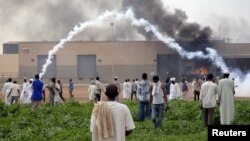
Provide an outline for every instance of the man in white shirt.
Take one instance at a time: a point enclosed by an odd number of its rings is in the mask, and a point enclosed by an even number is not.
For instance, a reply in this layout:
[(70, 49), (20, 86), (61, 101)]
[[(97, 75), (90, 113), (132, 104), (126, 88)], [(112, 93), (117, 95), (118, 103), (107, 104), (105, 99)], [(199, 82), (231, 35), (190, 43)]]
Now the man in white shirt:
[(13, 86), (12, 79), (13, 78), (9, 78), (8, 80), (4, 85), (2, 91), (3, 96), (4, 94), (5, 100), (5, 105), (10, 105), (11, 103), (11, 91)]
[(155, 126), (155, 128), (160, 128), (162, 127), (162, 123), (164, 110), (164, 103), (167, 102), (167, 96), (165, 94), (165, 88), (164, 84), (161, 84), (160, 80), (159, 82), (159, 78), (156, 74), (154, 77), (153, 75), (153, 84), (150, 88), (150, 105), (153, 104), (152, 107), (152, 112), (151, 117), (153, 122)]
[(202, 84), (200, 94), (200, 99), (203, 112), (203, 115), (205, 126), (209, 125), (213, 125), (214, 114), (214, 110), (216, 106), (216, 101), (218, 94), (218, 89), (217, 85), (213, 82), (213, 74), (208, 74), (207, 76), (207, 80), (206, 82)]
[[(92, 141), (125, 141), (125, 136), (126, 136), (132, 133), (132, 131), (135, 127), (133, 119), (129, 109), (126, 105), (119, 103), (116, 101), (115, 100), (118, 94), (117, 86), (113, 84), (109, 84), (106, 89), (106, 93), (105, 93), (108, 99), (107, 105), (108, 103), (108, 108), (111, 110), (113, 123), (112, 125), (114, 126), (114, 135), (106, 138), (103, 138), (99, 136), (99, 132), (107, 132), (102, 130), (104, 128), (98, 128), (99, 125), (99, 127), (108, 124), (103, 124), (101, 125), (97, 124), (99, 120), (101, 120), (104, 118), (103, 117), (99, 117), (102, 118), (102, 119), (96, 119), (94, 112), (92, 112), (90, 129), (92, 133)], [(104, 113), (104, 115), (106, 115), (107, 116), (108, 115)]]
[(17, 83), (17, 81), (12, 82), (14, 83), (11, 91), (11, 104), (13, 104), (15, 100), (15, 104), (16, 102), (17, 104), (20, 96), (20, 87)]
[(95, 85), (95, 81), (93, 81), (95, 80), (91, 81), (91, 83), (88, 88), (89, 99), (92, 103), (93, 102), (96, 100), (95, 96), (96, 90), (97, 92), (97, 87)]

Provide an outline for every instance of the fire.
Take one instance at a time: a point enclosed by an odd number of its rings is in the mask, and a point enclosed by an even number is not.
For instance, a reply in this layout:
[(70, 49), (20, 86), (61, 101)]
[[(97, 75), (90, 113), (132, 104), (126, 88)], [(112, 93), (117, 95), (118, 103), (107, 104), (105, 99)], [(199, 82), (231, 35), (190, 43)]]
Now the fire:
[(199, 68), (193, 71), (193, 74), (199, 74), (203, 75), (208, 74), (208, 69), (206, 67), (202, 67), (200, 68)]

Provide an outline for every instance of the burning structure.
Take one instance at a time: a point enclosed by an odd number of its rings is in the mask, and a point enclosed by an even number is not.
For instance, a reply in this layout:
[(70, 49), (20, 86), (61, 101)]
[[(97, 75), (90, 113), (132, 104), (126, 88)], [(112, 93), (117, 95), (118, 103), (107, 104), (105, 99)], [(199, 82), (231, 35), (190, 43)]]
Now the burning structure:
[[(105, 82), (112, 82), (112, 66), (114, 69), (114, 74), (119, 76), (121, 82), (126, 78), (140, 78), (141, 74), (145, 72), (151, 75), (158, 74), (162, 80), (173, 76), (179, 79), (186, 77), (190, 79), (196, 76), (201, 76), (207, 74), (209, 71), (219, 75), (221, 73), (219, 69), (212, 65), (211, 62), (202, 60), (191, 60), (183, 59), (173, 50), (166, 47), (166, 45), (158, 41), (117, 41), (113, 42), (109, 41), (104, 42), (88, 41), (73, 41), (65, 44), (65, 48), (61, 49), (53, 58), (52, 63), (48, 68), (48, 72), (44, 75), (44, 79), (52, 77), (56, 77), (61, 79), (72, 78), (79, 81), (92, 79), (98, 75)], [(47, 53), (57, 42), (18, 42), (14, 43), (4, 43), (4, 55), (15, 54), (18, 56), (18, 75), (20, 78), (27, 77), (31, 77), (35, 74), (41, 72), (42, 66), (45, 62), (48, 56)], [(235, 68), (240, 68), (244, 73), (250, 70), (248, 63), (250, 60), (250, 44), (246, 44), (215, 42), (214, 47), (225, 60), (228, 66)]]

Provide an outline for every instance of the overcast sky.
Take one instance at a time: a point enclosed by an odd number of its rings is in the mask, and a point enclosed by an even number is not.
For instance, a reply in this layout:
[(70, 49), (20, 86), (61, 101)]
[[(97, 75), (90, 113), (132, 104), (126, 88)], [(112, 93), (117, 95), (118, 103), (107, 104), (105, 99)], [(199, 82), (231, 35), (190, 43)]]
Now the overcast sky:
[[(2, 43), (10, 41), (27, 41), (48, 39), (51, 40), (57, 40), (65, 36), (70, 29), (72, 29), (75, 24), (87, 19), (84, 18), (92, 18), (97, 15), (105, 9), (102, 7), (108, 7), (109, 10), (120, 4), (116, 1), (123, 1), (121, 0), (75, 0), (71, 1), (67, 0), (65, 4), (59, 3), (60, 0), (44, 0), (39, 1), (33, 0), (0, 0), (0, 39), (0, 53), (2, 53)], [(172, 10), (175, 8), (181, 9), (186, 12), (189, 22), (196, 22), (204, 26), (210, 26), (213, 30), (213, 36), (219, 36), (219, 24), (220, 26), (220, 38), (228, 37), (232, 38), (232, 42), (250, 42), (250, 19), (248, 15), (250, 12), (250, 0), (162, 0), (166, 8)], [(63, 24), (60, 20), (65, 21), (65, 17), (67, 19), (67, 23)], [(58, 32), (51, 33), (51, 28)], [(86, 4), (91, 11), (85, 9)], [(57, 14), (57, 16), (48, 17), (53, 14)], [(67, 7), (67, 11), (63, 10)], [(51, 34), (47, 34), (48, 31)], [(77, 9), (77, 11), (73, 10)]]

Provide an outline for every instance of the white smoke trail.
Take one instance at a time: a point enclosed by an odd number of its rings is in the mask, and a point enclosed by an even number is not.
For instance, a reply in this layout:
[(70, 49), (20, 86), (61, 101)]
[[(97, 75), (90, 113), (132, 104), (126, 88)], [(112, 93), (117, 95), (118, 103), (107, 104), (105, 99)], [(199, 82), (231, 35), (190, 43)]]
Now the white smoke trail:
[[(185, 50), (172, 38), (159, 32), (158, 28), (155, 26), (151, 24), (146, 20), (141, 18), (140, 19), (136, 19), (132, 10), (133, 9), (128, 9), (125, 14), (125, 15), (117, 13), (117, 18), (118, 20), (125, 16), (127, 19), (131, 20), (132, 24), (139, 27), (144, 27), (145, 31), (150, 32), (150, 31), (155, 35), (157, 39), (163, 42), (170, 48), (176, 51), (181, 57), (189, 59), (197, 58), (200, 59), (209, 59), (216, 67), (220, 68), (222, 72), (229, 72), (229, 68), (228, 67), (221, 56), (218, 53), (215, 49), (207, 47), (206, 50), (209, 53), (205, 54), (201, 51), (191, 52), (189, 52)], [(235, 86), (236, 96), (245, 97), (250, 97), (249, 93), (249, 89), (248, 86), (250, 82), (250, 72), (246, 75), (245, 75), (239, 70), (235, 69), (231, 71), (231, 78), (235, 78), (235, 83), (237, 86), (236, 88)]]
[(103, 21), (108, 18), (112, 16), (116, 13), (115, 11), (109, 12), (111, 11), (107, 11), (102, 14), (103, 15), (98, 16), (95, 20), (90, 20), (83, 23), (80, 23), (79, 26), (77, 24), (73, 29), (73, 30), (68, 33), (67, 37), (61, 40), (60, 41), (58, 44), (53, 47), (53, 49), (48, 52), (48, 58), (46, 59), (46, 63), (43, 65), (41, 73), (39, 75), (41, 79), (46, 72), (47, 71), (47, 67), (52, 63), (53, 56), (57, 53), (59, 49), (64, 47), (64, 44), (70, 41), (76, 35), (81, 32), (89, 26), (101, 26)]
[(191, 52), (185, 50), (172, 38), (159, 32), (158, 28), (154, 25), (151, 24), (146, 20), (142, 18), (138, 19), (135, 18), (133, 10), (130, 7), (126, 12), (125, 14), (117, 13), (116, 19), (118, 20), (122, 18), (126, 18), (129, 20), (131, 20), (132, 25), (140, 27), (144, 27), (145, 31), (150, 32), (151, 32), (155, 35), (157, 39), (163, 42), (170, 48), (176, 51), (181, 57), (189, 59), (197, 58), (200, 59), (209, 59), (216, 67), (220, 68), (222, 72), (229, 71), (229, 69), (226, 65), (222, 57), (218, 55), (217, 51), (211, 48), (206, 48), (207, 54), (205, 54), (201, 51)]
[[(122, 19), (126, 19), (130, 20), (132, 25), (139, 27), (144, 27), (145, 31), (153, 33), (157, 39), (163, 42), (170, 48), (176, 51), (181, 57), (189, 59), (197, 58), (200, 59), (209, 59), (216, 67), (220, 68), (222, 72), (230, 71), (229, 70), (229, 69), (220, 55), (218, 55), (217, 51), (211, 48), (206, 48), (207, 54), (205, 54), (201, 51), (191, 52), (189, 52), (185, 50), (172, 38), (159, 32), (158, 28), (154, 25), (151, 24), (146, 20), (142, 18), (139, 19), (135, 18), (132, 8), (130, 8), (124, 13), (118, 13), (114, 11), (110, 12), (106, 12), (103, 14), (99, 16), (94, 20), (90, 21), (87, 21), (83, 23), (80, 23), (80, 26), (75, 26), (73, 31), (72, 32), (71, 30), (66, 39), (62, 39), (53, 49), (49, 51), (49, 56), (46, 62), (43, 66), (42, 72), (40, 73), (40, 77), (42, 77), (46, 72), (47, 67), (51, 64), (51, 58), (52, 60), (54, 54), (61, 48), (63, 48), (65, 43), (69, 41), (76, 35), (82, 31), (89, 26), (100, 26), (104, 20), (110, 17), (114, 17), (114, 20), (118, 21)], [(240, 79), (236, 79), (239, 80), (240, 85), (244, 81), (240, 81)], [(235, 73), (235, 75), (239, 76), (239, 73)]]
[(230, 77), (233, 78), (234, 78), (235, 82), (234, 80), (235, 84), (235, 95), (239, 97), (250, 97), (249, 88), (250, 90), (249, 86), (250, 82), (250, 72), (249, 72), (245, 74), (238, 69), (233, 69), (231, 72)]

